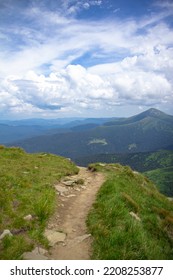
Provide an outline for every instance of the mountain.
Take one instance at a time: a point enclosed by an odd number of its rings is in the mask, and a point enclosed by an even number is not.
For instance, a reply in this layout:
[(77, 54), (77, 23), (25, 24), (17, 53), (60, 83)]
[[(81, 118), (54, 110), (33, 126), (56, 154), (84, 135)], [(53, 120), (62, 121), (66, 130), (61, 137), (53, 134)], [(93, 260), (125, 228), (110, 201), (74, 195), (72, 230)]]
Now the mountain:
[(86, 119), (72, 118), (64, 118), (60, 119), (31, 119), (11, 121), (12, 120), (0, 120), (0, 144), (6, 144), (10, 142), (17, 141), (41, 135), (50, 135), (54, 134), (65, 133), (73, 131), (84, 131), (89, 129), (94, 128), (102, 124), (106, 121), (111, 120), (108, 118), (90, 118)]
[(173, 145), (173, 116), (168, 115), (158, 110), (152, 108), (138, 115), (127, 118), (112, 120), (93, 128), (82, 131), (72, 131), (70, 132), (36, 137), (22, 141), (14, 142), (10, 145), (23, 147), (27, 152), (47, 152), (69, 157), (73, 159), (84, 156), (102, 154), (125, 153), (132, 153), (156, 151), (160, 149), (166, 149), (166, 147)]
[(161, 111), (154, 108), (152, 108), (139, 114), (128, 118), (124, 118), (118, 119), (113, 120), (106, 123), (104, 124), (109, 126), (112, 125), (122, 125), (134, 123), (145, 119), (154, 119), (154, 118), (158, 120), (159, 119), (166, 122), (170, 122), (170, 124), (173, 120), (173, 116), (168, 115), (162, 112)]
[(0, 143), (3, 144), (8, 143), (12, 141), (16, 141), (21, 139), (25, 139), (29, 137), (32, 137), (40, 135), (45, 134), (45, 132), (46, 128), (37, 125), (29, 126), (22, 125), (18, 126), (11, 125), (5, 124), (1, 124), (0, 122)]

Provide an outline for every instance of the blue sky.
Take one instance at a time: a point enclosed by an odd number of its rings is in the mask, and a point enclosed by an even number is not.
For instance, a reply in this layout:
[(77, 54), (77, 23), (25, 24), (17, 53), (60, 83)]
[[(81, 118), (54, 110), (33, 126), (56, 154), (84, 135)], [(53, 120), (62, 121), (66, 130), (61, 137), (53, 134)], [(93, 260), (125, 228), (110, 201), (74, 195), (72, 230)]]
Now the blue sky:
[(86, 0), (82, 1), (72, 0), (0, 0), (0, 119), (39, 117), (49, 118), (64, 117), (91, 117), (128, 116), (139, 113), (151, 107), (155, 107), (169, 114), (173, 113), (173, 1), (137, 0)]

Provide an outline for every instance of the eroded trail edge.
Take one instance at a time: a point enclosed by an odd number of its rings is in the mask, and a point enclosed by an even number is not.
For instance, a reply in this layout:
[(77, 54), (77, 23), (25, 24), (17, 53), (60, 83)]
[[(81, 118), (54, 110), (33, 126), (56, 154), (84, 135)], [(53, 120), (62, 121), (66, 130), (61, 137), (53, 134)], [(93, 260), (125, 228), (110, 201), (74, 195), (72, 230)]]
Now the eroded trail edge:
[(90, 259), (92, 236), (88, 233), (86, 225), (86, 220), (88, 213), (92, 206), (96, 198), (96, 195), (100, 187), (104, 183), (104, 178), (103, 174), (92, 172), (86, 169), (87, 168), (80, 167), (80, 172), (76, 175), (67, 177), (57, 185), (55, 187), (57, 191), (57, 196), (58, 206), (53, 217), (51, 219), (49, 223), (48, 227), (46, 231), (46, 235), (52, 247), (47, 255), (48, 259), (71, 260), (86, 260)]

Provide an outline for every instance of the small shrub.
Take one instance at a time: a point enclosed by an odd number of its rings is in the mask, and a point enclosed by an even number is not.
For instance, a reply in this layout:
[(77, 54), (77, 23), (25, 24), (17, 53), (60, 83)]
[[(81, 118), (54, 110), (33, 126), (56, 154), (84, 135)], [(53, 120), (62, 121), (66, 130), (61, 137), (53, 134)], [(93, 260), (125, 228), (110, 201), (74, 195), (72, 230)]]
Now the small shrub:
[(54, 203), (55, 199), (54, 197), (54, 193), (53, 189), (51, 189), (46, 192), (38, 199), (34, 202), (33, 206), (33, 210), (35, 214), (38, 218), (38, 221), (42, 224), (44, 224), (48, 219), (52, 213), (54, 208)]

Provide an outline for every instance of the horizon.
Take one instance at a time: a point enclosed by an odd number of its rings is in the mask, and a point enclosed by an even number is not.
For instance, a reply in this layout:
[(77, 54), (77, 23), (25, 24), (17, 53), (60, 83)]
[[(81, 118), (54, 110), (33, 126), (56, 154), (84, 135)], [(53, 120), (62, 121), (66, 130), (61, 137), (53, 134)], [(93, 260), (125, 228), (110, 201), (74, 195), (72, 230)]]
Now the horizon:
[(1, 0), (0, 7), (0, 87), (0, 115), (2, 119), (24, 119), (39, 118), (43, 119), (70, 118), (76, 117), (80, 118), (123, 117), (129, 117), (147, 110), (153, 107), (171, 115), (173, 106), (173, 79), (172, 75), (173, 69), (173, 4), (171, 0), (166, 1), (156, 0), (81, 0), (44, 0), (40, 1), (34, 0)]
[(69, 118), (70, 122), (73, 121), (78, 120), (95, 119), (105, 119), (118, 118), (116, 119), (121, 118), (129, 118), (135, 116), (136, 116), (143, 113), (151, 110), (155, 110), (159, 112), (160, 111), (160, 112), (168, 115), (173, 116), (173, 114), (168, 114), (163, 111), (151, 107), (151, 108), (148, 109), (140, 112), (141, 113), (131, 115), (127, 117), (123, 116), (119, 117), (120, 116), (112, 116), (106, 117), (108, 116), (102, 117), (92, 117), (94, 116), (86, 117), (76, 117), (78, 116), (70, 117), (65, 117), (49, 118), (40, 118), (42, 117), (34, 118), (27, 118), (11, 119), (1, 119), (0, 117), (0, 122), (3, 121), (17, 121), (34, 120), (51, 120), (49, 121), (54, 120), (59, 120), (63, 119), (68, 120)]

